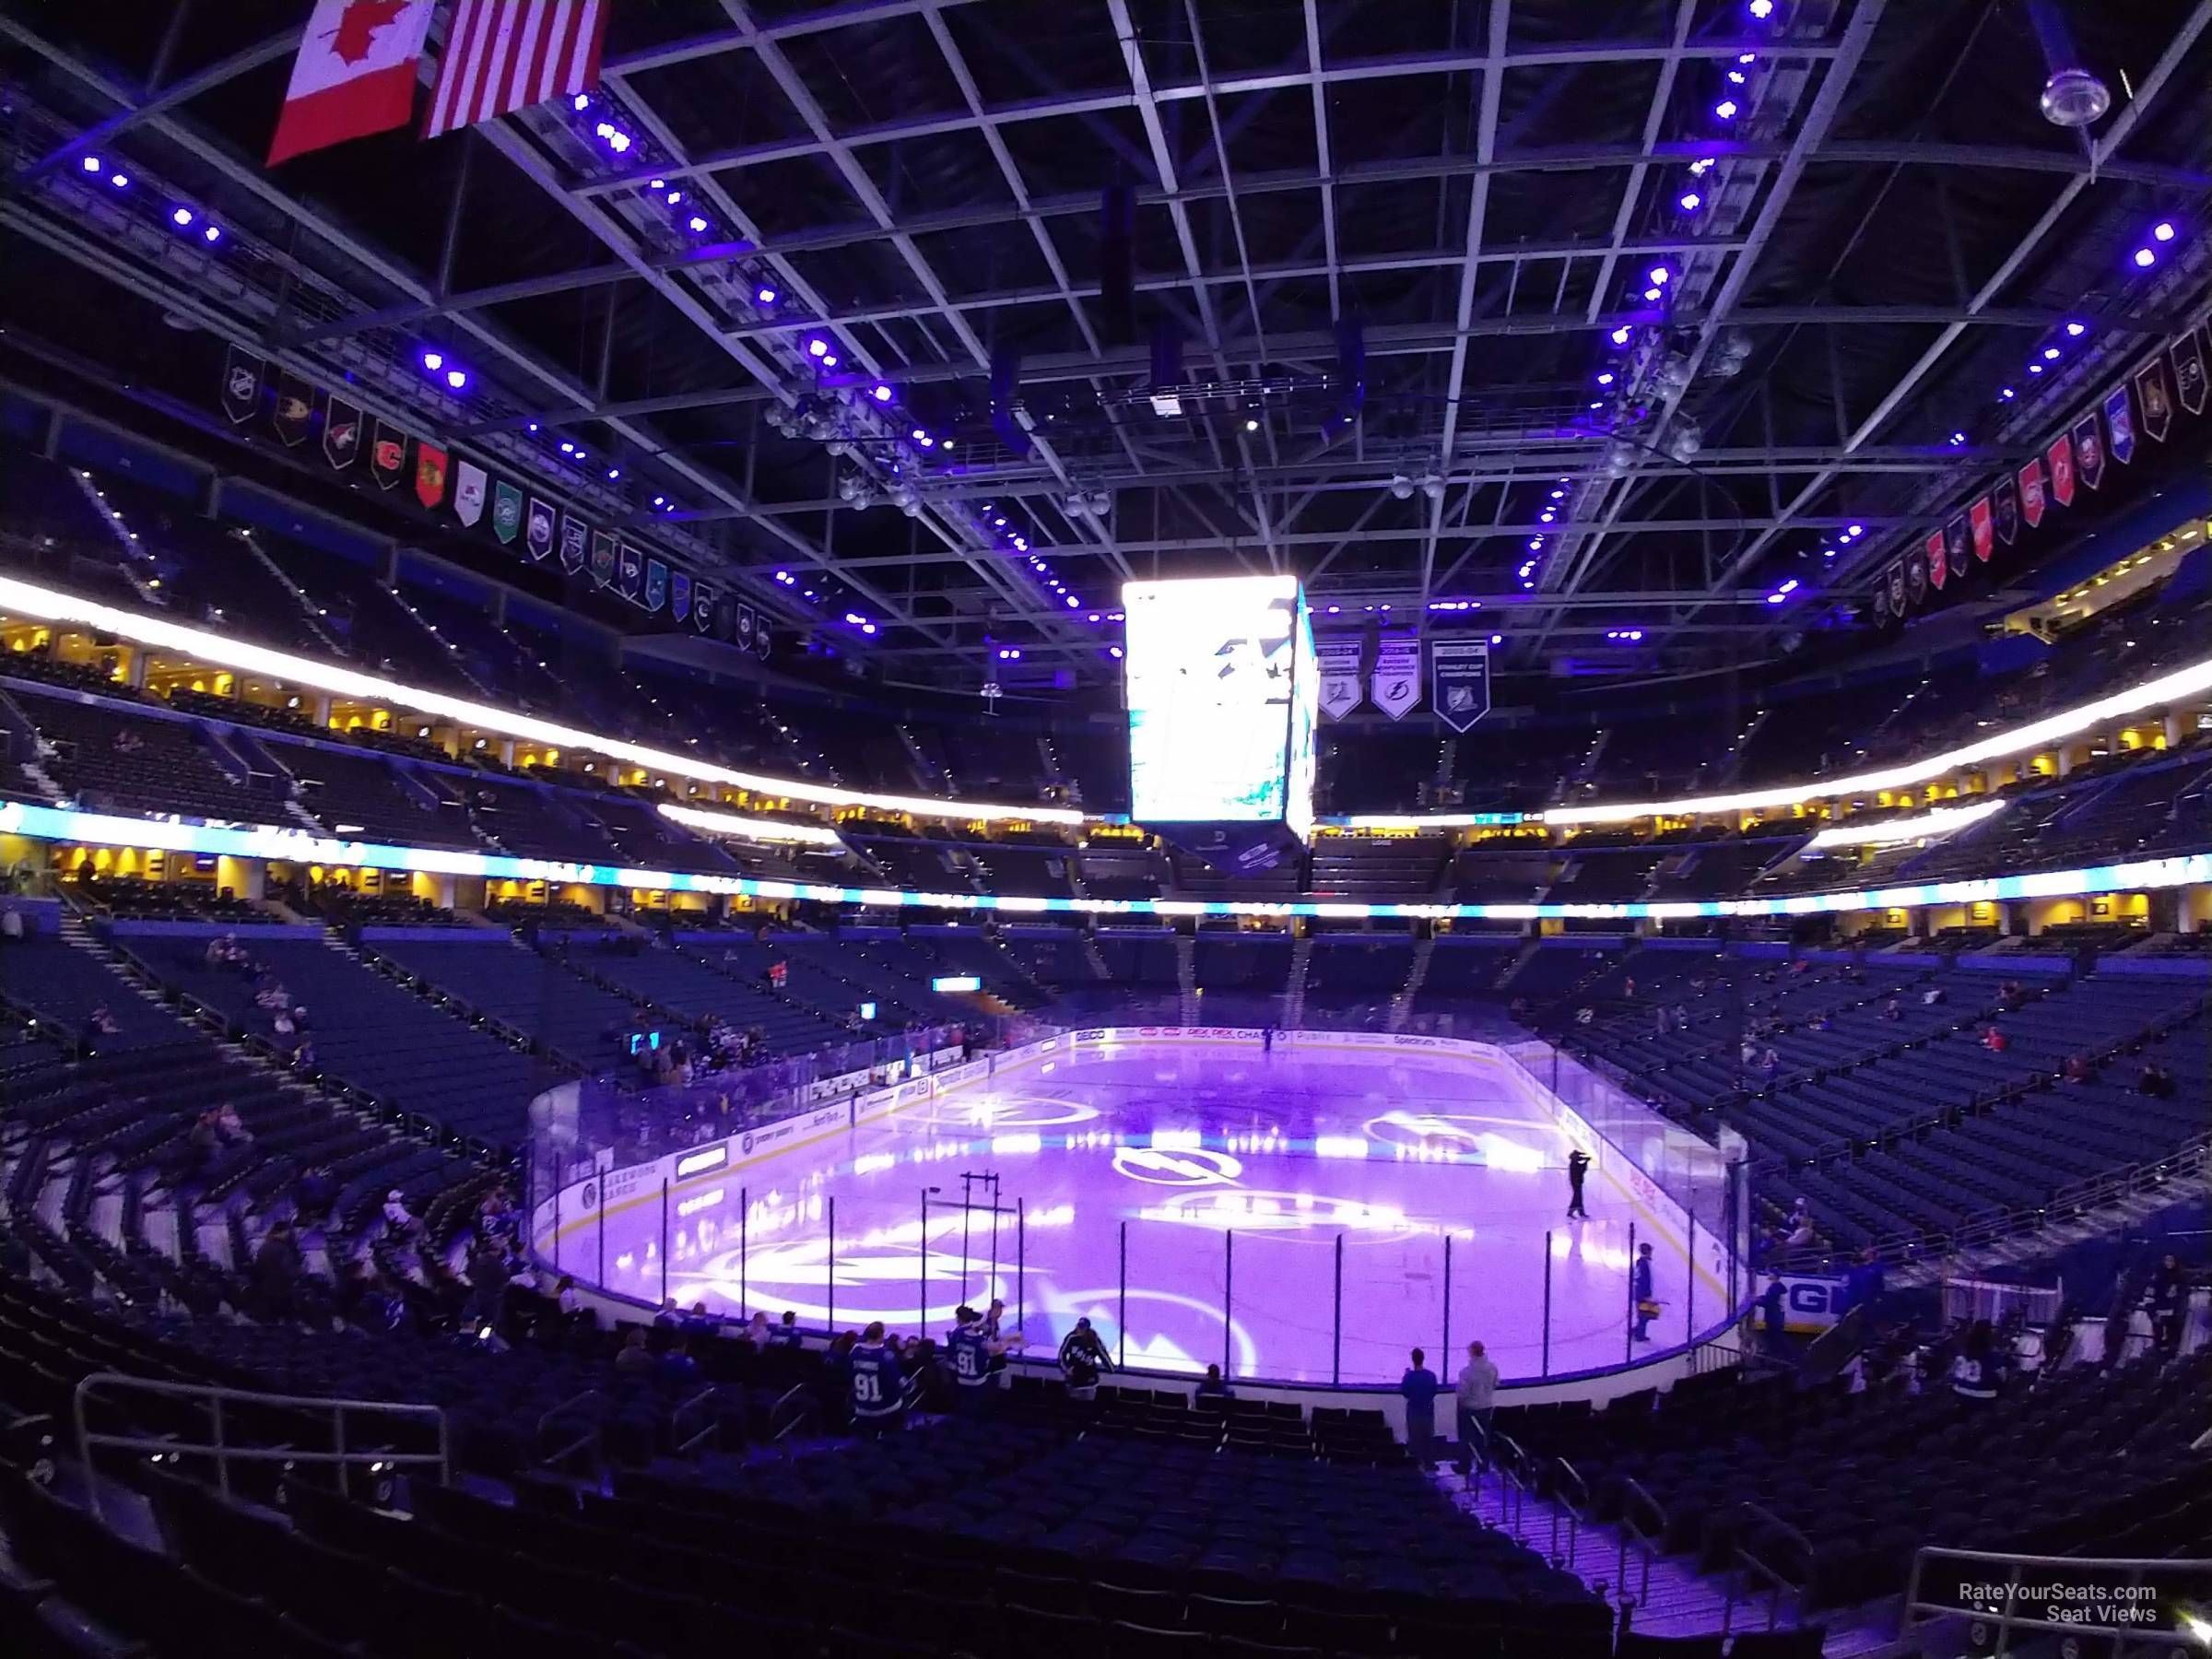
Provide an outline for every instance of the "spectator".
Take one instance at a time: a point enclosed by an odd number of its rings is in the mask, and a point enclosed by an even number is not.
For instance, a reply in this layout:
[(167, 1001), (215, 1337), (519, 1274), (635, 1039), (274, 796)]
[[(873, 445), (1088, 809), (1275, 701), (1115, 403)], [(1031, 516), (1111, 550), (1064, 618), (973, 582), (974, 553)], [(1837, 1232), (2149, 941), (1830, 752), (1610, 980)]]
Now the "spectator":
[(1900, 996), (1893, 994), (1886, 1002), (1881, 1017), (1886, 1020), (1902, 1020), (1904, 1010)]
[(2160, 1099), (2173, 1098), (2177, 1087), (2173, 1077), (2154, 1060), (2147, 1060), (2138, 1077), (2136, 1088), (2138, 1092), (2147, 1097)]
[(2148, 1296), (2154, 1339), (2159, 1352), (2170, 1357), (2178, 1353), (2186, 1320), (2192, 1288), (2189, 1276), (2174, 1253), (2166, 1253), (2153, 1277)]
[(756, 1311), (741, 1334), (757, 1352), (764, 1352), (774, 1344), (774, 1338), (765, 1311)]
[(2092, 1081), (2095, 1074), (2093, 1065), (2087, 1054), (2077, 1053), (2068, 1057), (2064, 1065), (2064, 1079), (2069, 1083), (2079, 1084)]
[(2003, 1053), (2008, 1048), (2009, 1039), (2000, 1027), (1993, 1023), (1985, 1030), (1981, 1040), (1981, 1046), (1993, 1053)]
[(782, 1316), (780, 1324), (773, 1335), (774, 1345), (780, 1347), (797, 1348), (803, 1345), (803, 1336), (797, 1325), (796, 1312), (786, 1310)]
[(1999, 1396), (2000, 1363), (1992, 1326), (1987, 1320), (1976, 1320), (1969, 1329), (1960, 1350), (1951, 1366), (1950, 1380), (1954, 1394), (1960, 1399), (1979, 1403), (1992, 1402)]
[(1634, 1305), (1635, 1321), (1632, 1335), (1634, 1341), (1649, 1341), (1648, 1327), (1650, 1321), (1658, 1315), (1661, 1304), (1655, 1300), (1653, 1246), (1647, 1242), (1640, 1245), (1632, 1274), (1631, 1289)]
[(295, 1194), (295, 1218), (301, 1221), (313, 1221), (324, 1218), (339, 1194), (338, 1184), (331, 1171), (324, 1165), (318, 1164), (310, 1167), (302, 1175)]
[(632, 1326), (628, 1329), (614, 1361), (616, 1371), (622, 1375), (639, 1375), (652, 1371), (657, 1362), (648, 1345), (648, 1333), (642, 1326)]
[(1225, 1402), (1235, 1398), (1234, 1392), (1223, 1378), (1218, 1363), (1209, 1363), (1204, 1377), (1195, 1387), (1194, 1405), (1207, 1405), (1218, 1402)]
[(302, 1265), (301, 1254), (291, 1224), (281, 1220), (271, 1227), (255, 1253), (253, 1265), (253, 1288), (261, 1319), (272, 1322), (292, 1318), (296, 1312), (296, 1290)]
[(1886, 1293), (1886, 1274), (1877, 1251), (1872, 1245), (1862, 1250), (1847, 1272), (1841, 1312), (1845, 1314), (1863, 1306), (1869, 1310), (1869, 1319)]
[(665, 1381), (680, 1383), (694, 1381), (700, 1375), (699, 1362), (690, 1355), (688, 1343), (679, 1336), (660, 1359), (656, 1373)]
[(1058, 1361), (1071, 1394), (1090, 1398), (1101, 1372), (1114, 1369), (1111, 1355), (1088, 1317), (1080, 1317), (1064, 1339), (1058, 1353)]
[(855, 1429), (865, 1439), (875, 1439), (896, 1428), (904, 1411), (904, 1376), (896, 1347), (886, 1340), (884, 1324), (874, 1320), (863, 1332), (861, 1340), (851, 1348), (848, 1363), (851, 1380), (851, 1399)]
[(470, 1293), (467, 1311), (470, 1327), (480, 1332), (490, 1332), (498, 1326), (509, 1277), (505, 1253), (496, 1242), (487, 1240), (479, 1244), (469, 1259)]
[(1761, 1314), (1765, 1346), (1771, 1351), (1780, 1352), (1786, 1345), (1786, 1288), (1782, 1277), (1777, 1274), (1770, 1279), (1758, 1302)]
[(555, 1289), (554, 1299), (559, 1314), (564, 1323), (573, 1324), (584, 1310), (572, 1276), (562, 1274), (558, 1281)]
[(1783, 1240), (1785, 1250), (1794, 1252), (1811, 1248), (1817, 1241), (1817, 1230), (1808, 1211), (1799, 1210), (1793, 1215), (1791, 1230)]
[(1468, 1360), (1458, 1374), (1456, 1394), (1456, 1434), (1463, 1450), (1459, 1466), (1463, 1474), (1471, 1473), (1477, 1456), (1486, 1467), (1489, 1462), (1488, 1450), (1500, 1374), (1497, 1365), (1488, 1358), (1485, 1344), (1478, 1340), (1470, 1343), (1467, 1349)]
[(406, 1208), (400, 1188), (389, 1189), (382, 1209), (386, 1237), (398, 1240), (411, 1239), (418, 1233), (420, 1225)]
[(1403, 1374), (1398, 1390), (1406, 1402), (1406, 1441), (1410, 1456), (1418, 1466), (1428, 1467), (1434, 1438), (1434, 1401), (1441, 1387), (1434, 1372), (1426, 1367), (1424, 1351), (1418, 1347), (1411, 1350), (1409, 1367)]

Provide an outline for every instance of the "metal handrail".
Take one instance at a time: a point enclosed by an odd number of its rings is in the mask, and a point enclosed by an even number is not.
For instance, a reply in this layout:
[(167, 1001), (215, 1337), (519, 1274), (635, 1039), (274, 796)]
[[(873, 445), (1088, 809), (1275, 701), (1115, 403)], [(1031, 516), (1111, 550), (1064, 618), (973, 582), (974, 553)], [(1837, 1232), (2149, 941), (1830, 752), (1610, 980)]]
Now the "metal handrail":
[[(1802, 1595), (1805, 1586), (1787, 1578), (1780, 1570), (1754, 1555), (1739, 1534), (1734, 1544), (1722, 1623), (1724, 1635), (1731, 1630), (1739, 1583), (1747, 1572), (1764, 1580), (1769, 1594), (1767, 1630), (1773, 1630), (1778, 1622), (1783, 1594)], [(1746, 1500), (1737, 1506), (1739, 1512), (1794, 1543), (1809, 1564), (1812, 1549), (1808, 1536), (1759, 1504)]]
[[(1900, 1635), (1908, 1636), (1922, 1624), (1961, 1615), (1995, 1624), (1995, 1642), (1988, 1651), (1996, 1659), (2010, 1652), (2015, 1631), (2063, 1633), (2078, 1639), (2102, 1635), (2115, 1640), (2115, 1651), (2133, 1651), (2138, 1644), (2194, 1651), (2202, 1640), (2184, 1628), (2160, 1631), (2137, 1624), (2097, 1624), (2079, 1620), (2055, 1621), (2014, 1612), (2024, 1570), (2049, 1571), (2068, 1584), (2081, 1583), (2088, 1574), (2125, 1572), (2129, 1587), (2142, 1586), (2147, 1573), (2212, 1576), (2212, 1559), (2096, 1558), (2014, 1555), (1928, 1546), (1916, 1550), (1900, 1613)], [(1921, 1599), (1924, 1571), (1938, 1560), (2007, 1568), (2002, 1605), (1964, 1606)], [(2140, 1607), (2145, 1603), (2132, 1599), (2108, 1604), (2120, 1608)]]
[[(1636, 1601), (1639, 1606), (1648, 1601), (1651, 1569), (1670, 1524), (1666, 1510), (1633, 1477), (1622, 1477), (1624, 1499), (1618, 1522), (1619, 1543), (1617, 1550), (1616, 1590), (1625, 1593), (1628, 1555), (1631, 1544), (1637, 1548), (1641, 1559), (1641, 1571)], [(1636, 1519), (1636, 1506), (1639, 1502), (1657, 1524), (1648, 1535)]]
[[(579, 1453), (589, 1449), (597, 1463), (602, 1441), (602, 1430), (599, 1422), (594, 1418), (581, 1436), (555, 1452), (539, 1453), (541, 1461), (549, 1465), (557, 1465)], [(537, 1425), (537, 1437), (541, 1443), (557, 1418), (593, 1402), (605, 1406), (607, 1402), (606, 1394), (598, 1389), (587, 1389), (557, 1404), (542, 1415)]]
[[(1555, 1500), (1552, 1505), (1552, 1554), (1554, 1566), (1562, 1566), (1575, 1559), (1579, 1545), (1579, 1531), (1593, 1499), (1586, 1481), (1564, 1456), (1553, 1458)], [(1560, 1509), (1566, 1510), (1569, 1528), (1568, 1552), (1563, 1559), (1559, 1556), (1557, 1545)]]
[[(341, 1492), (350, 1496), (348, 1472), (351, 1467), (435, 1466), (441, 1485), (451, 1481), (451, 1440), (447, 1417), (442, 1407), (411, 1403), (266, 1393), (210, 1385), (171, 1382), (105, 1371), (86, 1375), (73, 1390), (72, 1412), (78, 1456), (88, 1473), (90, 1509), (96, 1520), (101, 1520), (100, 1484), (92, 1467), (91, 1450), (98, 1445), (165, 1455), (213, 1455), (219, 1491), (227, 1498), (230, 1494), (229, 1461), (329, 1465), (337, 1467)], [(204, 1402), (210, 1406), (212, 1441), (196, 1444), (167, 1437), (99, 1433), (89, 1428), (87, 1406), (95, 1389), (121, 1388)], [(225, 1402), (252, 1407), (332, 1413), (335, 1451), (313, 1452), (287, 1447), (232, 1447), (226, 1442)], [(438, 1450), (434, 1453), (347, 1450), (346, 1414), (350, 1411), (430, 1420), (437, 1431)]]
[[(801, 1382), (794, 1385), (775, 1401), (770, 1410), (771, 1440), (782, 1442), (815, 1411), (808, 1382)], [(778, 1419), (787, 1406), (791, 1406), (795, 1400), (797, 1407), (781, 1428), (777, 1427)]]
[(1517, 1541), (1526, 1542), (1522, 1524), (1529, 1484), (1525, 1477), (1529, 1465), (1528, 1453), (1509, 1435), (1500, 1431), (1491, 1437), (1497, 1451), (1492, 1462), (1500, 1482), (1500, 1519)]
[(711, 1384), (693, 1396), (678, 1405), (671, 1417), (670, 1435), (678, 1454), (688, 1454), (717, 1433), (720, 1422), (708, 1416), (703, 1427), (687, 1438), (683, 1431), (685, 1423), (695, 1411), (702, 1412), (720, 1399), (727, 1391), (727, 1384)]

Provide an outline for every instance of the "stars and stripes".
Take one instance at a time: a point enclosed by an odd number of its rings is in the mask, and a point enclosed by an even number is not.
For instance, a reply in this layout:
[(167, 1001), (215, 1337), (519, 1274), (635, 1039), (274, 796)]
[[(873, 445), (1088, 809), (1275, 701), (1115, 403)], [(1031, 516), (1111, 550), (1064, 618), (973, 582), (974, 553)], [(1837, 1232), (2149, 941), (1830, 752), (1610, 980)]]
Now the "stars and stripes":
[(601, 46), (611, 5), (606, 0), (457, 0), (451, 17), (425, 125), (425, 135), (432, 137), (558, 97), (587, 92), (598, 84)]

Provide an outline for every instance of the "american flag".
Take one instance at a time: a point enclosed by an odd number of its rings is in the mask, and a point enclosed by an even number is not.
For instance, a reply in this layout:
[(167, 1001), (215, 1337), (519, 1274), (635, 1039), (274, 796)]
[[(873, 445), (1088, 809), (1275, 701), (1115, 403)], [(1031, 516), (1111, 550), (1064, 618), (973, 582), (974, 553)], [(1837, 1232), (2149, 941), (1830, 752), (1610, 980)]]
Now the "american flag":
[(551, 99), (588, 91), (598, 83), (600, 52), (610, 0), (458, 0), (452, 12), (424, 135), (434, 136)]

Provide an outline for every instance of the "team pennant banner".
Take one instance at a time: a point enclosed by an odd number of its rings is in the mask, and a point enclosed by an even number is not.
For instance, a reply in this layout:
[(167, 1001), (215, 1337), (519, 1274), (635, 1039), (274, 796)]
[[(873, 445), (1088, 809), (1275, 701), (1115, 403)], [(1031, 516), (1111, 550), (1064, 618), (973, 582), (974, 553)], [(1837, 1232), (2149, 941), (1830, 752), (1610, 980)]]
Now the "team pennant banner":
[(2172, 418), (2174, 400), (2169, 378), (2167, 359), (2160, 354), (2136, 373), (2135, 381), (2136, 402), (2141, 413), (2141, 429), (2154, 441), (2164, 442)]
[(1411, 711), (1420, 701), (1420, 641), (1411, 631), (1394, 630), (1383, 633), (1378, 641), (1375, 663), (1370, 680), (1371, 696), (1378, 708), (1394, 722)]
[(671, 571), (669, 592), (669, 609), (672, 617), (678, 624), (688, 618), (693, 594), (692, 578), (687, 573), (679, 570)]
[(559, 561), (564, 571), (572, 575), (582, 571), (587, 560), (588, 526), (572, 514), (565, 514), (561, 523)]
[(447, 450), (418, 440), (415, 477), (415, 494), (424, 509), (434, 510), (444, 500), (447, 486), (449, 457)]
[(2105, 447), (2097, 412), (2092, 410), (2077, 422), (2071, 430), (2075, 477), (2080, 484), (2092, 490), (2100, 488), (2105, 467)]
[(2019, 526), (2019, 499), (2018, 482), (2014, 476), (2008, 472), (1998, 479), (1993, 497), (1993, 509), (1997, 537), (2007, 547), (2014, 545)]
[(1994, 549), (1994, 515), (1991, 497), (1984, 495), (1974, 501), (1968, 512), (1973, 553), (1976, 559), (1984, 564), (1990, 561)]
[(723, 602), (720, 595), (705, 582), (695, 583), (693, 594), (691, 619), (696, 632), (704, 635), (712, 635), (716, 628), (718, 608)]
[(1324, 715), (1332, 720), (1341, 720), (1363, 701), (1363, 686), (1360, 674), (1361, 641), (1358, 634), (1325, 636), (1315, 642), (1316, 667), (1319, 675), (1318, 705)]
[[(2136, 447), (2136, 435), (2128, 384), (2124, 380), (2108, 394), (2103, 403), (2105, 424), (2109, 430), (2111, 454), (2122, 465), (2131, 464)], [(2085, 462), (2082, 468), (2083, 477), (2095, 488), (2097, 483)], [(2094, 429), (2096, 417), (2093, 412), (2086, 420)]]
[(400, 483), (405, 471), (406, 440), (404, 433), (380, 418), (375, 420), (370, 452), (371, 475), (380, 488), (392, 489)]
[(1886, 587), (1892, 612), (1901, 619), (1905, 612), (1906, 577), (1904, 562), (1900, 560), (1891, 566), (1888, 573)]
[(2039, 526), (2044, 515), (2046, 507), (2045, 466), (2041, 457), (2030, 461), (2018, 471), (2018, 478), (2022, 518), (2030, 530)]
[(1945, 527), (1946, 559), (1952, 575), (1963, 579), (1968, 567), (1970, 533), (1967, 516), (1962, 512), (1949, 520)]
[(595, 587), (604, 588), (613, 585), (618, 561), (614, 536), (606, 533), (594, 533), (592, 539), (590, 567), (592, 582)]
[(627, 542), (618, 542), (618, 575), (617, 589), (620, 595), (634, 604), (641, 601), (643, 585), (643, 558), (639, 549)]
[(296, 447), (308, 438), (312, 426), (313, 389), (307, 381), (288, 371), (282, 371), (279, 375), (273, 421), (277, 436), (288, 447)]
[(740, 601), (735, 606), (732, 625), (734, 641), (742, 649), (750, 650), (757, 619), (754, 606)]
[(362, 434), (363, 416), (358, 406), (335, 394), (328, 397), (323, 438), (323, 451), (332, 469), (342, 471), (353, 465), (359, 454)]
[(2182, 407), (2194, 416), (2202, 413), (2207, 402), (2207, 372), (2202, 335), (2193, 329), (2174, 344), (2171, 354), (2177, 398)]
[(646, 561), (643, 586), (643, 604), (648, 612), (658, 613), (665, 604), (669, 571), (665, 562), (656, 558)]
[(2045, 457), (2049, 471), (2049, 495), (2051, 500), (2062, 507), (2070, 507), (2075, 498), (2075, 462), (2074, 441), (2071, 433), (2061, 433), (2048, 447)]
[(234, 346), (227, 347), (221, 388), (221, 406), (234, 424), (242, 424), (252, 419), (257, 411), (266, 366), (264, 359)]
[(1906, 556), (1905, 566), (1906, 603), (1913, 611), (1921, 608), (1926, 601), (1930, 584), (1929, 554), (1924, 547), (1912, 550)]
[(772, 635), (771, 626), (764, 616), (756, 619), (753, 641), (753, 648), (756, 657), (764, 661), (771, 657)]
[(502, 480), (495, 483), (492, 500), (492, 528), (496, 538), (503, 545), (513, 545), (521, 534), (524, 516), (524, 496), (517, 486)]
[(1941, 531), (1926, 538), (1924, 548), (1929, 580), (1937, 590), (1944, 589), (1949, 573), (1946, 555), (1946, 536)]
[(461, 524), (473, 528), (480, 522), (485, 509), (488, 479), (483, 468), (465, 460), (458, 463), (455, 469), (454, 512)]
[(557, 516), (553, 504), (538, 498), (530, 498), (524, 523), (524, 545), (531, 559), (541, 563), (552, 555), (555, 547)]
[(1432, 707), (1439, 719), (1456, 732), (1465, 733), (1489, 711), (1491, 699), (1489, 673), (1489, 646), (1487, 640), (1441, 638), (1430, 640), (1429, 650), (1431, 678), (1430, 694)]

